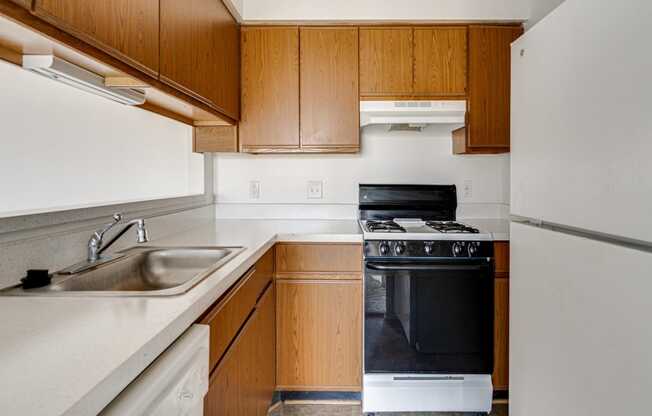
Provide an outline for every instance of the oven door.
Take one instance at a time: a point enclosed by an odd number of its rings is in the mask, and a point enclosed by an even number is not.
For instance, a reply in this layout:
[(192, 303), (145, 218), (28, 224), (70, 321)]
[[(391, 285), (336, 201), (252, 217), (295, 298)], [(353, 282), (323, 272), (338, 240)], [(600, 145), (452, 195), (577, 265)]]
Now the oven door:
[(365, 261), (365, 288), (364, 363), (365, 373), (429, 373), (452, 374), (491, 374), (493, 370), (493, 330), (494, 300), (493, 261), (487, 258), (477, 259), (456, 259), (396, 261), (385, 260), (377, 261), (369, 259)]

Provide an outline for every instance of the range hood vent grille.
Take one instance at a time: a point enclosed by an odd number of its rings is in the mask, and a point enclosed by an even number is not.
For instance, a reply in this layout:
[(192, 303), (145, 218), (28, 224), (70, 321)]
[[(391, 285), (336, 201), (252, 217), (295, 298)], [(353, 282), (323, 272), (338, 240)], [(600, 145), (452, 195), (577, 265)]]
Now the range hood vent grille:
[(390, 130), (406, 130), (405, 126), (409, 126), (411, 131), (420, 131), (424, 126), (435, 124), (444, 124), (456, 126), (452, 129), (465, 125), (466, 101), (427, 101), (408, 100), (404, 101), (360, 101), (360, 123), (361, 127), (372, 125), (391, 125)]

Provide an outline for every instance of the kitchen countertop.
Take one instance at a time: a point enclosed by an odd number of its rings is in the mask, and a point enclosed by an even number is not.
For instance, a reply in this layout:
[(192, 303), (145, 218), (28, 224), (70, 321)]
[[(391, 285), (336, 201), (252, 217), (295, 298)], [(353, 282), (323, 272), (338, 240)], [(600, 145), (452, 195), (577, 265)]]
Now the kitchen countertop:
[(491, 233), (494, 241), (509, 241), (509, 233), (510, 221), (507, 219), (497, 219), (493, 218), (481, 219), (467, 219), (461, 218), (460, 222), (473, 226), (485, 232)]
[(182, 296), (165, 297), (0, 297), (0, 314), (3, 318), (0, 324), (0, 413), (4, 415), (95, 415), (105, 406), (181, 334), (277, 241), (316, 242), (358, 242), (363, 241), (356, 221), (288, 221), (216, 220), (173, 237), (152, 241), (148, 245), (157, 246), (214, 245), (247, 247), (242, 253)]
[[(85, 415), (98, 413), (226, 291), (276, 242), (330, 242), (353, 243), (363, 240), (356, 220), (221, 220), (217, 219), (174, 236), (151, 241), (149, 246), (242, 246), (247, 249), (184, 295), (167, 297), (0, 297), (0, 333), (2, 337), (0, 344), (0, 413), (10, 415)], [(496, 240), (508, 239), (509, 222), (505, 220), (473, 219), (465, 222), (491, 232)]]

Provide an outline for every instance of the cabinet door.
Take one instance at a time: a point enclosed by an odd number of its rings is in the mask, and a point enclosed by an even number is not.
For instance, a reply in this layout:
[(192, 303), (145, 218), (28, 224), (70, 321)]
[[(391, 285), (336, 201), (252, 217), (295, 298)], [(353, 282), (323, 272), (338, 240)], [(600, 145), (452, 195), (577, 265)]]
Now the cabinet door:
[(357, 391), (361, 390), (362, 318), (362, 281), (289, 281), (277, 280), (277, 388), (281, 390), (329, 391)]
[(411, 95), (413, 84), (413, 28), (360, 28), (360, 96), (390, 96)]
[(522, 28), (517, 26), (469, 26), (469, 79), (467, 141), (467, 145), (472, 148), (509, 148), (510, 142), (510, 119), (511, 43), (522, 34)]
[(161, 43), (160, 66), (161, 80), (203, 101), (232, 118), (239, 119), (239, 66), (240, 62), (239, 41), (239, 26), (221, 0), (160, 0), (160, 33)]
[(504, 277), (495, 278), (495, 296), (494, 335), (494, 371), (492, 379), (495, 390), (508, 390), (509, 360), (509, 279)]
[(359, 148), (359, 143), (358, 40), (358, 28), (330, 27), (328, 28), (300, 28), (300, 134), (302, 147), (346, 147)]
[(254, 151), (262, 149), (299, 149), (299, 44), (298, 27), (244, 27), (241, 34), (242, 56), (242, 112), (239, 128), (241, 151)]
[(273, 286), (270, 286), (260, 300), (255, 311), (247, 322), (221, 362), (211, 376), (209, 389), (204, 402), (204, 415), (209, 416), (265, 416), (271, 403), (272, 396), (275, 386), (274, 370), (275, 366), (275, 341), (274, 336), (275, 324), (274, 297)]
[(414, 31), (414, 95), (425, 95), (438, 97), (465, 96), (467, 83), (467, 27), (436, 27), (426, 28), (416, 27)]
[(156, 76), (159, 71), (159, 0), (36, 0), (34, 10), (35, 14), (54, 25), (151, 75)]

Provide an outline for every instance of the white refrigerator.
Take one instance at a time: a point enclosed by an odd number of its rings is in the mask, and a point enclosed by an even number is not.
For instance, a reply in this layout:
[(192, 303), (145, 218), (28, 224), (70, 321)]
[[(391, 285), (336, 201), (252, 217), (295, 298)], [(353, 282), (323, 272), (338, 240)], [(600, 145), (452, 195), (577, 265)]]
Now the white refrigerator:
[(567, 0), (512, 45), (511, 174), (510, 371), (510, 416), (652, 415), (652, 3), (648, 0)]

